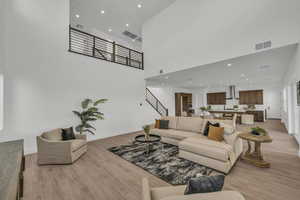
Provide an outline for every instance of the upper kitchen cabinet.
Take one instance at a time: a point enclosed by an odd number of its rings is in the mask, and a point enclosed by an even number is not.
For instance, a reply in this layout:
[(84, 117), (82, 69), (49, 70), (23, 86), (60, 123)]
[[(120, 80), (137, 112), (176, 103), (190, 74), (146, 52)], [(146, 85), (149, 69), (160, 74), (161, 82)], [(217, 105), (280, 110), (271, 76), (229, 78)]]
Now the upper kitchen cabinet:
[(224, 92), (220, 92), (216, 93), (207, 93), (207, 104), (210, 105), (225, 105), (226, 103), (226, 93)]
[(239, 94), (239, 104), (244, 104), (248, 105), (251, 104), (262, 105), (263, 103), (263, 90), (250, 90), (246, 91), (240, 91)]

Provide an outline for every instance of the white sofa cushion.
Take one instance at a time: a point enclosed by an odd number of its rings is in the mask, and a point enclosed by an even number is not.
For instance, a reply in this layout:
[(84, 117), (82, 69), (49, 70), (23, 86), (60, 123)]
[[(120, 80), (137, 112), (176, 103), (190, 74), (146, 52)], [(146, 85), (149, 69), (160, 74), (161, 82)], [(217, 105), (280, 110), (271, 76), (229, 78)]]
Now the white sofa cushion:
[(198, 135), (197, 133), (184, 131), (172, 129), (151, 129), (150, 133), (159, 135), (163, 137), (171, 138), (179, 140), (183, 140), (189, 137), (192, 137)]
[(178, 121), (177, 117), (167, 116), (166, 117), (162, 117), (163, 120), (169, 120), (169, 128), (172, 129), (176, 129), (177, 127), (177, 119)]
[(178, 117), (177, 126), (177, 128), (175, 129), (181, 130), (194, 132), (199, 133), (201, 133), (203, 125), (203, 119), (199, 117)]
[(206, 137), (202, 135), (196, 135), (198, 136), (190, 137), (180, 142), (179, 143), (179, 149), (193, 153), (211, 158), (226, 162), (230, 160), (233, 161), (235, 160), (235, 155), (233, 151), (233, 147), (230, 145), (223, 142), (219, 142), (211, 140), (210, 140)]

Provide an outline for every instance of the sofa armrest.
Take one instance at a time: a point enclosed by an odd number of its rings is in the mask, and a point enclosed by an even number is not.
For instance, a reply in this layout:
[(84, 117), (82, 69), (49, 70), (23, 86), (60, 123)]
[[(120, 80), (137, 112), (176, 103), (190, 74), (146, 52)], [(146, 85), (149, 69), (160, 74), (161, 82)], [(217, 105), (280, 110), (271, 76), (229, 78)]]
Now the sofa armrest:
[(237, 156), (243, 152), (243, 145), (242, 140), (238, 135), (242, 132), (235, 131), (235, 132), (229, 135), (225, 134), (224, 137), (225, 142), (230, 145), (232, 146), (234, 152)]
[(71, 154), (71, 145), (72, 141), (71, 140), (67, 141), (55, 141), (47, 140), (41, 137), (42, 136), (37, 136), (37, 143), (38, 153), (41, 154), (63, 154), (61, 153)]
[(75, 134), (75, 138), (77, 139), (81, 139), (86, 141), (87, 139), (87, 135), (83, 134)]
[(151, 200), (151, 192), (150, 188), (149, 181), (147, 178), (143, 178), (142, 181), (142, 200)]

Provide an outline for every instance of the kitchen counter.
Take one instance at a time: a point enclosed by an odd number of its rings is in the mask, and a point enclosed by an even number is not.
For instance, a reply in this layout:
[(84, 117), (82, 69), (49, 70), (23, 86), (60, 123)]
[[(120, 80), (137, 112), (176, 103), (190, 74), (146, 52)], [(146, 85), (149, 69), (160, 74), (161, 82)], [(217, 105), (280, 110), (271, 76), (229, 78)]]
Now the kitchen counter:
[(254, 121), (257, 122), (264, 122), (266, 119), (266, 111), (262, 109), (258, 109), (244, 110), (223, 110), (225, 109), (221, 110), (222, 109), (218, 110), (211, 110), (207, 112), (213, 113), (228, 114), (228, 113), (235, 114), (250, 114), (254, 115)]

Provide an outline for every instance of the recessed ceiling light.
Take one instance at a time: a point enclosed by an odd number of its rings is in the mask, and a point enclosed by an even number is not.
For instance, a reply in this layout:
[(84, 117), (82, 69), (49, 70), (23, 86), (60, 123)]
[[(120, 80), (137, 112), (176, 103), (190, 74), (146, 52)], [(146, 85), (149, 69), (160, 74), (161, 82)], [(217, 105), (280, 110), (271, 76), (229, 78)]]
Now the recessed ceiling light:
[(101, 14), (105, 14), (105, 11), (103, 10), (101, 10)]
[(247, 81), (250, 81), (248, 80), (250, 79), (246, 78)]
[(107, 30), (110, 32), (112, 32), (112, 29), (110, 28)]
[(80, 15), (78, 14), (75, 15), (76, 18), (80, 18)]
[(142, 8), (142, 4), (138, 4), (137, 6), (138, 8)]
[(230, 63), (227, 64), (228, 68), (229, 67), (233, 65)]
[(132, 39), (132, 42), (135, 42), (135, 39)]
[(126, 24), (126, 27), (129, 27), (129, 24)]
[(241, 77), (245, 77), (245, 74), (241, 74)]

